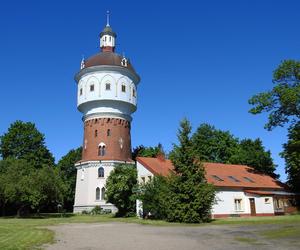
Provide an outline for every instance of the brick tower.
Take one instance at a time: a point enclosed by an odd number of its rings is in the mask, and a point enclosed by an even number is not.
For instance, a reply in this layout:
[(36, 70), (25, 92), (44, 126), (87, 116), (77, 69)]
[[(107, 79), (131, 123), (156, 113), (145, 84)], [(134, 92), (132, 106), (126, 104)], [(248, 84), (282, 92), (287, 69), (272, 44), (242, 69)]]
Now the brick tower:
[(109, 23), (109, 13), (107, 13), (107, 25), (100, 34), (100, 52), (86, 60), (82, 60), (80, 71), (74, 76), (78, 86), (77, 103), (78, 110), (83, 114), (84, 132), (82, 156), (82, 160), (75, 164), (77, 171), (74, 212), (79, 212), (85, 210), (89, 210), (98, 205), (105, 209), (110, 209), (115, 212), (115, 207), (111, 204), (105, 203), (104, 198), (106, 180), (111, 170), (119, 163), (133, 163), (131, 156), (131, 136), (130, 131), (132, 118), (131, 114), (136, 111), (137, 95), (137, 88), (140, 78), (135, 71), (128, 58), (115, 53), (116, 34), (112, 29)]

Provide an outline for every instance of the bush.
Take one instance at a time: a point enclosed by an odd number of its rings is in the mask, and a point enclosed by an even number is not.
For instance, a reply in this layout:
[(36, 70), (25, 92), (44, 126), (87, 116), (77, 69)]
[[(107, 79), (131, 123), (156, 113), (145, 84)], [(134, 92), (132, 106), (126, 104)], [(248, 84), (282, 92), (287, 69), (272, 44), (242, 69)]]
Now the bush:
[(154, 176), (154, 178), (146, 183), (140, 185), (140, 193), (137, 198), (142, 201), (143, 205), (143, 218), (156, 219), (166, 219), (166, 195), (168, 187), (167, 184), (167, 178), (166, 178), (162, 176)]
[(84, 210), (80, 213), (84, 215), (90, 214), (90, 212), (86, 210)]
[(104, 213), (102, 211), (103, 209), (99, 206), (98, 205), (96, 206), (91, 210), (90, 214), (94, 215), (98, 215)]

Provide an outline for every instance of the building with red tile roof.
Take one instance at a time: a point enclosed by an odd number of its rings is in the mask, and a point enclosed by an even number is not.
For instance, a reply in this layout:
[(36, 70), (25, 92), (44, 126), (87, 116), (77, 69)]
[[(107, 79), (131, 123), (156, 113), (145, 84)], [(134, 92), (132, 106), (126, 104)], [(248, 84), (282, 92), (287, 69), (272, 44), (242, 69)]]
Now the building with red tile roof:
[[(217, 188), (216, 201), (212, 210), (212, 216), (215, 218), (233, 216), (260, 216), (282, 214), (295, 209), (291, 209), (295, 194), (291, 193), (284, 184), (272, 177), (258, 172), (249, 166), (217, 163), (202, 163), (205, 170), (205, 175), (207, 182), (212, 184)], [(175, 169), (171, 161), (162, 157), (155, 158), (145, 157), (137, 157), (137, 169), (139, 182), (146, 182), (154, 176), (158, 175), (167, 176)]]

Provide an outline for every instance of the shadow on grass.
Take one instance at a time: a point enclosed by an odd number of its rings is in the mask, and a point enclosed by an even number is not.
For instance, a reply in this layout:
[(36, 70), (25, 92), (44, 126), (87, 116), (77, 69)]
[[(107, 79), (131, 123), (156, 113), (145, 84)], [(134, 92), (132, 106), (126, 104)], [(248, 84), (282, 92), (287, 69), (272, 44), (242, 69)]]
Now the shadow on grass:
[(59, 218), (68, 218), (76, 216), (76, 214), (72, 213), (41, 213), (37, 214), (31, 214), (20, 216), (14, 215), (16, 216), (8, 216), (0, 217), (2, 219), (42, 219)]

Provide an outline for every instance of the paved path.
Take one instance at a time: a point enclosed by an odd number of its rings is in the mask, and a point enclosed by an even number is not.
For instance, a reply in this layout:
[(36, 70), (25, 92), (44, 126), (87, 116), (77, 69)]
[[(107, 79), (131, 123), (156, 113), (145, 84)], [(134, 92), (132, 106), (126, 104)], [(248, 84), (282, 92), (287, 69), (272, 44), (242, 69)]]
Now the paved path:
[[(246, 226), (217, 225), (201, 226), (192, 226), (188, 227), (182, 226), (155, 226), (135, 224), (117, 223), (100, 223), (95, 224), (70, 224), (47, 227), (56, 232), (56, 244), (45, 246), (46, 250), (65, 250), (69, 249), (80, 250), (124, 250), (128, 249), (141, 250), (195, 250), (193, 249), (202, 250), (222, 250), (247, 249), (251, 250), (256, 249), (270, 249), (275, 250), (300, 249), (300, 240), (288, 241), (284, 240), (276, 241), (267, 240), (259, 236), (259, 231), (269, 229), (274, 225)], [(241, 239), (252, 239), (252, 241), (241, 242)]]

